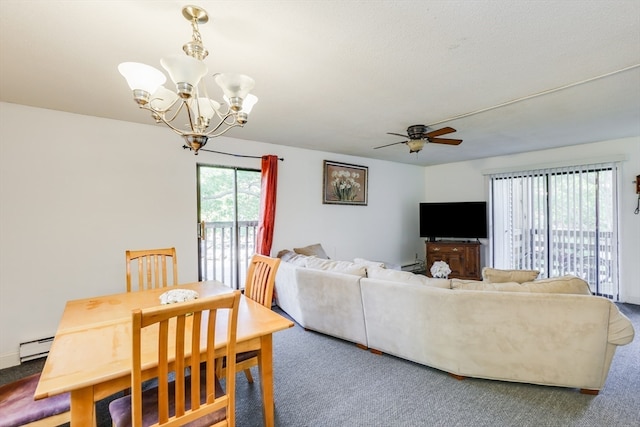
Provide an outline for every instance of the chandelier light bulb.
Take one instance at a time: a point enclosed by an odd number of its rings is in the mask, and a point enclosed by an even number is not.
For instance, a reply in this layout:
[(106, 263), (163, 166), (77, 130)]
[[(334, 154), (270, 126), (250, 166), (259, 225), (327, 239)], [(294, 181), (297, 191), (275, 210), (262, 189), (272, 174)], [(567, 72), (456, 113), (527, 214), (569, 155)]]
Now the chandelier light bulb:
[(163, 67), (168, 72), (171, 79), (176, 85), (180, 97), (185, 98), (190, 98), (201, 79), (207, 72), (207, 66), (202, 62), (192, 57), (181, 55), (171, 55), (160, 60)]
[(229, 102), (230, 107), (235, 111), (240, 111), (242, 108), (243, 101), (247, 96), (250, 90), (255, 86), (255, 82), (251, 77), (241, 74), (224, 73), (215, 75), (215, 82), (220, 86)]
[(193, 98), (189, 101), (189, 105), (196, 115), (207, 119), (211, 119), (214, 115), (216, 111), (220, 109), (220, 103), (211, 99), (203, 97)]
[(250, 114), (252, 109), (258, 101), (258, 97), (252, 94), (248, 94), (244, 100), (243, 103), (242, 109), (241, 111), (246, 114)]
[(118, 69), (120, 73), (126, 80), (131, 90), (135, 92), (138, 91), (146, 93), (146, 98), (148, 102), (149, 94), (156, 92), (157, 88), (166, 82), (166, 77), (162, 72), (155, 68), (145, 64), (133, 62), (126, 62), (119, 64)]

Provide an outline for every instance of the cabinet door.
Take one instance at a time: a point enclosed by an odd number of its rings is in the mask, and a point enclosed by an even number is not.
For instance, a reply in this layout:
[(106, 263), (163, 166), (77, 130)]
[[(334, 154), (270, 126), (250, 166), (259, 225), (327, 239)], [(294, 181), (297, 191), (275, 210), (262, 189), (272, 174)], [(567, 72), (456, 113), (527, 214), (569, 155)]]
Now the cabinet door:
[(459, 277), (465, 275), (465, 263), (464, 252), (450, 252), (446, 253), (446, 257), (445, 261), (449, 264), (451, 271), (450, 277)]
[(468, 247), (465, 252), (466, 252), (465, 262), (464, 266), (465, 276), (475, 279), (480, 279), (480, 275), (479, 273), (480, 267), (479, 262), (479, 252), (477, 247)]
[(439, 261), (443, 261), (447, 263), (451, 269), (451, 273), (449, 277), (458, 277), (465, 274), (465, 262), (464, 251), (457, 248), (448, 247), (443, 245), (444, 246), (433, 246), (428, 249), (426, 270), (429, 271), (434, 262)]
[(445, 261), (449, 266), (452, 271), (449, 277), (452, 278), (480, 280), (480, 261), (479, 244), (463, 244), (451, 242), (439, 242), (435, 243), (427, 242), (426, 247), (426, 268), (428, 273), (434, 262), (439, 261)]

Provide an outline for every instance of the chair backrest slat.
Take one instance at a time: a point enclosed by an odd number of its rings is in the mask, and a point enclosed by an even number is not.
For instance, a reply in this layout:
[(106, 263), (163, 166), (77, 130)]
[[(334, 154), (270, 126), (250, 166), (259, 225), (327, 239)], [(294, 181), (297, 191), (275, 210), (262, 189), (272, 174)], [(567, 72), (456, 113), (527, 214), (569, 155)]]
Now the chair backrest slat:
[(276, 273), (281, 260), (278, 258), (273, 258), (257, 254), (252, 257), (248, 270), (245, 288), (245, 296), (257, 302), (266, 307), (271, 308)]
[[(235, 426), (235, 366), (226, 367), (224, 395), (215, 397), (215, 382), (217, 378), (215, 370), (215, 342), (227, 342), (224, 355), (229, 360), (235, 360), (236, 354), (235, 345), (236, 341), (237, 321), (240, 291), (233, 292), (176, 304), (164, 305), (143, 310), (134, 310), (132, 314), (132, 419), (134, 427), (141, 425), (144, 409), (142, 405), (142, 365), (150, 361), (143, 358), (157, 351), (158, 405), (158, 425), (182, 425), (221, 409), (226, 409), (226, 425)], [(223, 337), (216, 336), (216, 321), (219, 311), (226, 313), (228, 326)], [(174, 377), (174, 393), (169, 389), (170, 375)], [(206, 387), (206, 400), (201, 400), (201, 388)], [(149, 344), (153, 339), (157, 340), (157, 348)], [(192, 384), (187, 388), (189, 380)]]
[[(177, 261), (176, 250), (173, 248), (167, 248), (144, 250), (126, 250), (126, 269), (127, 291), (132, 291), (133, 285), (132, 277), (135, 272), (132, 267), (135, 261), (137, 273), (137, 289), (140, 290), (172, 286), (178, 285)], [(169, 270), (171, 270), (171, 275), (172, 281), (169, 283)], [(171, 266), (169, 269), (169, 262), (171, 262)]]

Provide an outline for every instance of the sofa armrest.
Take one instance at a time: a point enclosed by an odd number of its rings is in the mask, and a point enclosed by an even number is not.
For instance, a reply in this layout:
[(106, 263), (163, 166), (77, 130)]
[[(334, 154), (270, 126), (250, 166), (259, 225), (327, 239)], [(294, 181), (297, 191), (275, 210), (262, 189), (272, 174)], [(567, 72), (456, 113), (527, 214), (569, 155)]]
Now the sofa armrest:
[(276, 304), (290, 316), (300, 325), (305, 326), (304, 316), (300, 308), (299, 293), (297, 283), (297, 270), (305, 268), (296, 266), (288, 262), (281, 262), (276, 274), (275, 286), (276, 292)]
[(366, 334), (360, 287), (360, 276), (329, 271), (317, 270), (306, 268), (299, 268), (296, 273), (296, 281), (298, 289), (298, 301), (304, 317), (303, 327), (361, 344), (366, 345)]
[(622, 313), (620, 311), (614, 303), (611, 303), (611, 308), (609, 314), (608, 342), (615, 345), (625, 345), (633, 341), (635, 332), (631, 321)]

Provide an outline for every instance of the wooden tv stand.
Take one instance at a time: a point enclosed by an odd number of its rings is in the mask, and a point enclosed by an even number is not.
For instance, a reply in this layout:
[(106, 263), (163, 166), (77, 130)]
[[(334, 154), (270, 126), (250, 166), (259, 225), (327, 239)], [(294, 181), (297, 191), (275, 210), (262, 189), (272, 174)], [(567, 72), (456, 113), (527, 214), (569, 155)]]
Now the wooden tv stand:
[(430, 269), (434, 262), (439, 261), (445, 261), (449, 266), (452, 271), (448, 278), (454, 278), (472, 280), (481, 280), (480, 259), (480, 242), (439, 241), (426, 241), (426, 264), (425, 266), (427, 275), (431, 277)]

